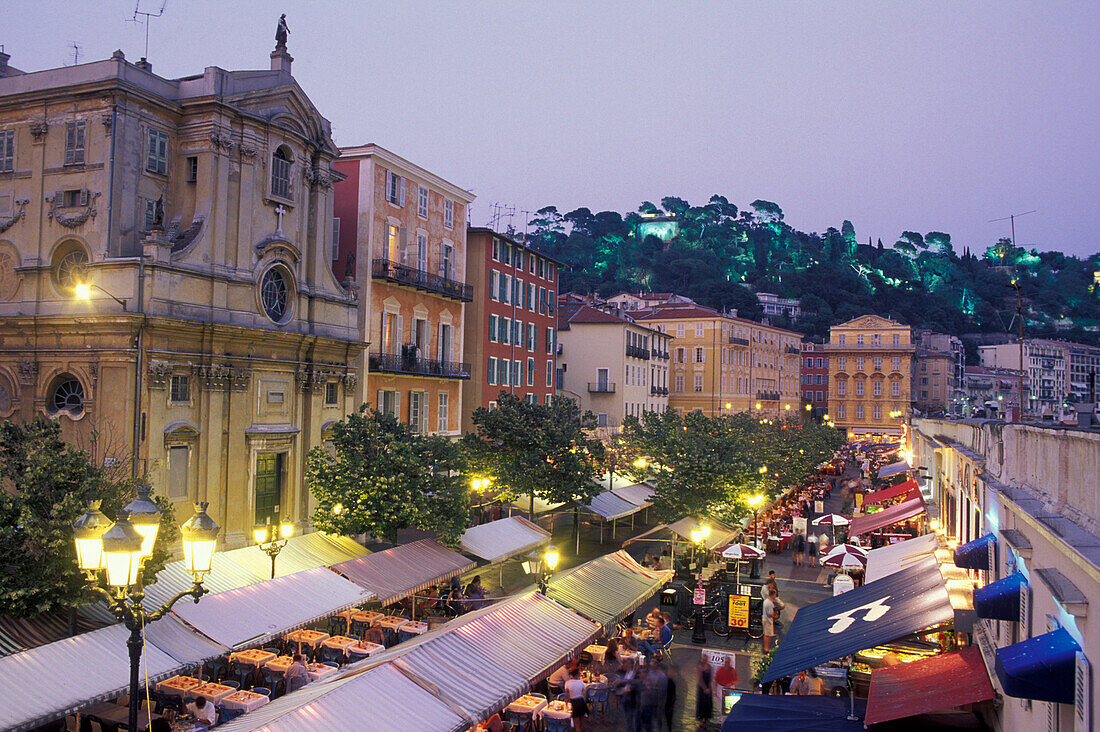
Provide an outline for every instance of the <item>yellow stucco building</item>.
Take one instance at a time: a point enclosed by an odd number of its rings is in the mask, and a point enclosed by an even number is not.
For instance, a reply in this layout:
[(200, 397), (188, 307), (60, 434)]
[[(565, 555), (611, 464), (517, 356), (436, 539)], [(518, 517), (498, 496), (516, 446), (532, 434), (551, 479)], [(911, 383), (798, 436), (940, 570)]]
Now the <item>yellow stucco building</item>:
[(911, 382), (914, 347), (910, 327), (877, 315), (865, 315), (830, 328), (830, 340), (824, 347), (829, 356), (829, 414), (839, 429), (845, 429), (850, 437), (879, 434), (900, 435), (911, 406)]

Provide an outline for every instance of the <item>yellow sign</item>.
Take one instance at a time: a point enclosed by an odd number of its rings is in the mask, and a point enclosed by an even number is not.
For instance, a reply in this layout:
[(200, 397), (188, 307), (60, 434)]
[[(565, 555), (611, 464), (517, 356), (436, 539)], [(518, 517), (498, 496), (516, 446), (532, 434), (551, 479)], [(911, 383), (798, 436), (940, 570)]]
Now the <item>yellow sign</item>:
[(729, 595), (729, 627), (736, 629), (747, 629), (749, 626), (749, 596), (743, 595)]
[(858, 511), (862, 509), (863, 505), (863, 499), (864, 497), (862, 493), (855, 493), (855, 510)]

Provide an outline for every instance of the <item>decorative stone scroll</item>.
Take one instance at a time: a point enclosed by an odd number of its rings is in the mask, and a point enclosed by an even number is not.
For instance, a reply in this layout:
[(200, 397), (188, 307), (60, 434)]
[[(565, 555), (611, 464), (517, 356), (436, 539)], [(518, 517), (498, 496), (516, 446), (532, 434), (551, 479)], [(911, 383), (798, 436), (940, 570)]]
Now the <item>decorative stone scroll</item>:
[(97, 212), (95, 203), (100, 194), (99, 192), (88, 192), (87, 205), (80, 207), (81, 211), (74, 214), (64, 214), (59, 211), (59, 203), (54, 195), (45, 199), (51, 204), (47, 216), (66, 228), (75, 229), (82, 225), (90, 218), (94, 219)]
[(18, 221), (25, 217), (25, 206), (29, 203), (29, 199), (25, 198), (15, 200), (19, 208), (11, 217), (0, 217), (0, 234), (4, 233), (14, 225)]

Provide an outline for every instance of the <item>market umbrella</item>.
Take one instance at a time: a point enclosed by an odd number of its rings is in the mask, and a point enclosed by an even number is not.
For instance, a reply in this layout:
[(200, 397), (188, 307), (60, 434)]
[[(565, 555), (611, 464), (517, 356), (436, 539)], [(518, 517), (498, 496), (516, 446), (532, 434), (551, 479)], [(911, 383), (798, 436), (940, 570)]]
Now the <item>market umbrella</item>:
[(822, 566), (842, 568), (857, 568), (861, 569), (865, 567), (867, 560), (866, 555), (861, 552), (853, 550), (854, 548), (849, 545), (840, 545), (830, 552), (821, 562)]
[(720, 552), (723, 558), (736, 560), (736, 586), (740, 587), (740, 559), (760, 559), (764, 557), (766, 553), (762, 550), (748, 545), (738, 543), (729, 545)]
[(835, 513), (830, 513), (817, 518), (812, 521), (812, 525), (826, 526), (830, 526), (830, 538), (831, 542), (835, 543), (835, 537), (834, 530), (835, 526), (844, 526), (850, 524), (850, 519)]

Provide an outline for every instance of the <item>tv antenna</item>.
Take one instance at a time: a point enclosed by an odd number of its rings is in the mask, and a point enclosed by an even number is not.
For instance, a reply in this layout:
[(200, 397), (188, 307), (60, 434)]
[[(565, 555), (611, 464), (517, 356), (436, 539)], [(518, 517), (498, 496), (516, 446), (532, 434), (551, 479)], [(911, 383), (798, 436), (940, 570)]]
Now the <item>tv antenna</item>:
[[(137, 0), (135, 4), (135, 8), (132, 19), (126, 22), (133, 22), (135, 23), (144, 22), (145, 28), (145, 52), (141, 61), (146, 61), (148, 57), (149, 39), (149, 22), (151, 18), (160, 18), (164, 13), (167, 2), (167, 0), (163, 0), (158, 12), (154, 13), (140, 10), (141, 0)], [(143, 22), (138, 20), (138, 15), (144, 16), (145, 20)]]
[(79, 56), (81, 49), (79, 43), (75, 41), (71, 41), (69, 46), (72, 50), (73, 56), (73, 65), (76, 66), (79, 62)]
[(1036, 213), (1037, 209), (1024, 212), (1011, 214), (1007, 216), (990, 220), (989, 223), (1000, 222), (1007, 220), (1010, 221), (1011, 243), (1012, 243), (1014, 260), (1013, 265), (1015, 270), (1015, 253), (1016, 247), (1015, 243), (1014, 220), (1016, 217), (1020, 217), (1031, 214)]
[(500, 227), (504, 219), (507, 218), (509, 227), (511, 225), (511, 221), (516, 211), (515, 207), (497, 202), (495, 202), (489, 206), (492, 213), (489, 227), (495, 231), (501, 231)]

